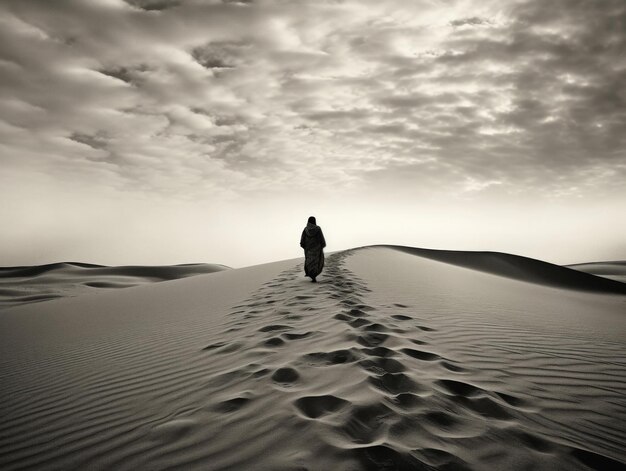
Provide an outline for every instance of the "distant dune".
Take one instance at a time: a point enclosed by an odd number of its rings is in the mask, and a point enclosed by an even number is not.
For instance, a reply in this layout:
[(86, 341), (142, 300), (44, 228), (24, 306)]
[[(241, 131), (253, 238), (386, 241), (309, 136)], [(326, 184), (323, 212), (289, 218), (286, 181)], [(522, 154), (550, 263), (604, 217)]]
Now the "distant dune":
[(398, 246), (387, 246), (405, 252), (443, 262), (528, 282), (561, 288), (609, 293), (626, 294), (626, 284), (617, 281), (590, 275), (613, 274), (626, 276), (626, 262), (611, 262), (561, 266), (534, 259), (521, 256), (497, 252), (482, 252), (438, 250)]
[(626, 283), (626, 261), (609, 261), (605, 262), (598, 262), (567, 265), (568, 268), (595, 275), (621, 282)]
[[(540, 261), (502, 253), (438, 251), (406, 247), (375, 246), (328, 254), (325, 268), (315, 284), (302, 276), (302, 258), (123, 289), (92, 289), (80, 296), (10, 307), (0, 311), (0, 469), (183, 470), (327, 471), (391, 470), (446, 471), (539, 470), (606, 471), (626, 469), (626, 297), (621, 283)], [(88, 270), (92, 268), (73, 265), (59, 270)]]
[(168, 266), (106, 266), (73, 262), (67, 262), (33, 266), (9, 267), (0, 267), (0, 308), (34, 302), (42, 301), (87, 293), (95, 289), (125, 288), (145, 284), (182, 278), (230, 269), (224, 265), (212, 264), (188, 264)]

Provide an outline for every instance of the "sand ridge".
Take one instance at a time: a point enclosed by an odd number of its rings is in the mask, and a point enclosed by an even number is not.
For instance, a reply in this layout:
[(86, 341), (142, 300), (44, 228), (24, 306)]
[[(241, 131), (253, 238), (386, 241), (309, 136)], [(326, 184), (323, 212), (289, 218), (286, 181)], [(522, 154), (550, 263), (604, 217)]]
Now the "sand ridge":
[[(399, 246), (380, 246), (392, 248), (422, 257), (429, 258), (446, 263), (452, 264), (524, 281), (562, 288), (604, 293), (626, 294), (626, 285), (618, 280), (594, 276), (601, 269), (589, 270), (584, 270), (582, 266), (561, 266), (522, 256), (498, 252), (484, 252), (439, 250)], [(610, 271), (623, 275), (625, 271), (623, 262), (613, 262), (612, 268), (620, 271)]]
[(626, 261), (606, 261), (604, 262), (596, 262), (567, 265), (567, 267), (576, 270), (587, 273), (621, 282), (626, 284)]

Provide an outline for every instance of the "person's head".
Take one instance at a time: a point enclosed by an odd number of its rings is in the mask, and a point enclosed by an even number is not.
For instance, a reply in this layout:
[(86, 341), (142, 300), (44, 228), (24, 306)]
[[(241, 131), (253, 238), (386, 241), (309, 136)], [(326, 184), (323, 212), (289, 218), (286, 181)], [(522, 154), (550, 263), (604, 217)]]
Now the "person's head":
[(310, 216), (308, 219), (308, 223), (316, 225), (316, 218), (314, 216)]

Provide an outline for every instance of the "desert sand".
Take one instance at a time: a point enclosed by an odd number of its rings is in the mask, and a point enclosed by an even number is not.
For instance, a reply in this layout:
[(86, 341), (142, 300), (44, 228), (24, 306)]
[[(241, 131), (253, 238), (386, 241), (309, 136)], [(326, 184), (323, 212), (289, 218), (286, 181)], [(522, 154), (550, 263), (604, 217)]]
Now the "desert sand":
[(500, 253), (439, 251), (404, 247), (375, 246), (327, 254), (326, 267), (315, 285), (302, 276), (302, 258), (125, 288), (95, 290), (70, 297), (0, 309), (0, 469), (354, 470), (613, 470), (626, 468), (626, 283), (531, 259)]
[(576, 270), (615, 280), (622, 282), (626, 282), (626, 261), (610, 261), (608, 262), (600, 262), (569, 265), (566, 267)]
[(202, 274), (225, 270), (229, 268), (223, 265), (213, 264), (188, 264), (168, 266), (119, 266), (113, 267), (91, 264), (71, 262), (35, 266), (17, 267), (0, 267), (0, 308), (35, 302), (39, 302), (64, 297), (80, 295), (94, 290), (123, 288), (157, 282), (166, 281)]

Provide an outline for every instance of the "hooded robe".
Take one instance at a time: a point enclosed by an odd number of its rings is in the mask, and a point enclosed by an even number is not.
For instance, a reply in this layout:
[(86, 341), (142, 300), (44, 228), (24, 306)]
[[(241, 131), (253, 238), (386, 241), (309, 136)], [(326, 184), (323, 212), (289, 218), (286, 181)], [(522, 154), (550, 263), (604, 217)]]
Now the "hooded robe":
[(305, 263), (304, 265), (305, 275), (313, 279), (320, 274), (324, 266), (324, 258), (323, 249), (326, 245), (326, 243), (321, 228), (314, 224), (308, 223), (302, 233), (300, 245), (305, 251)]

